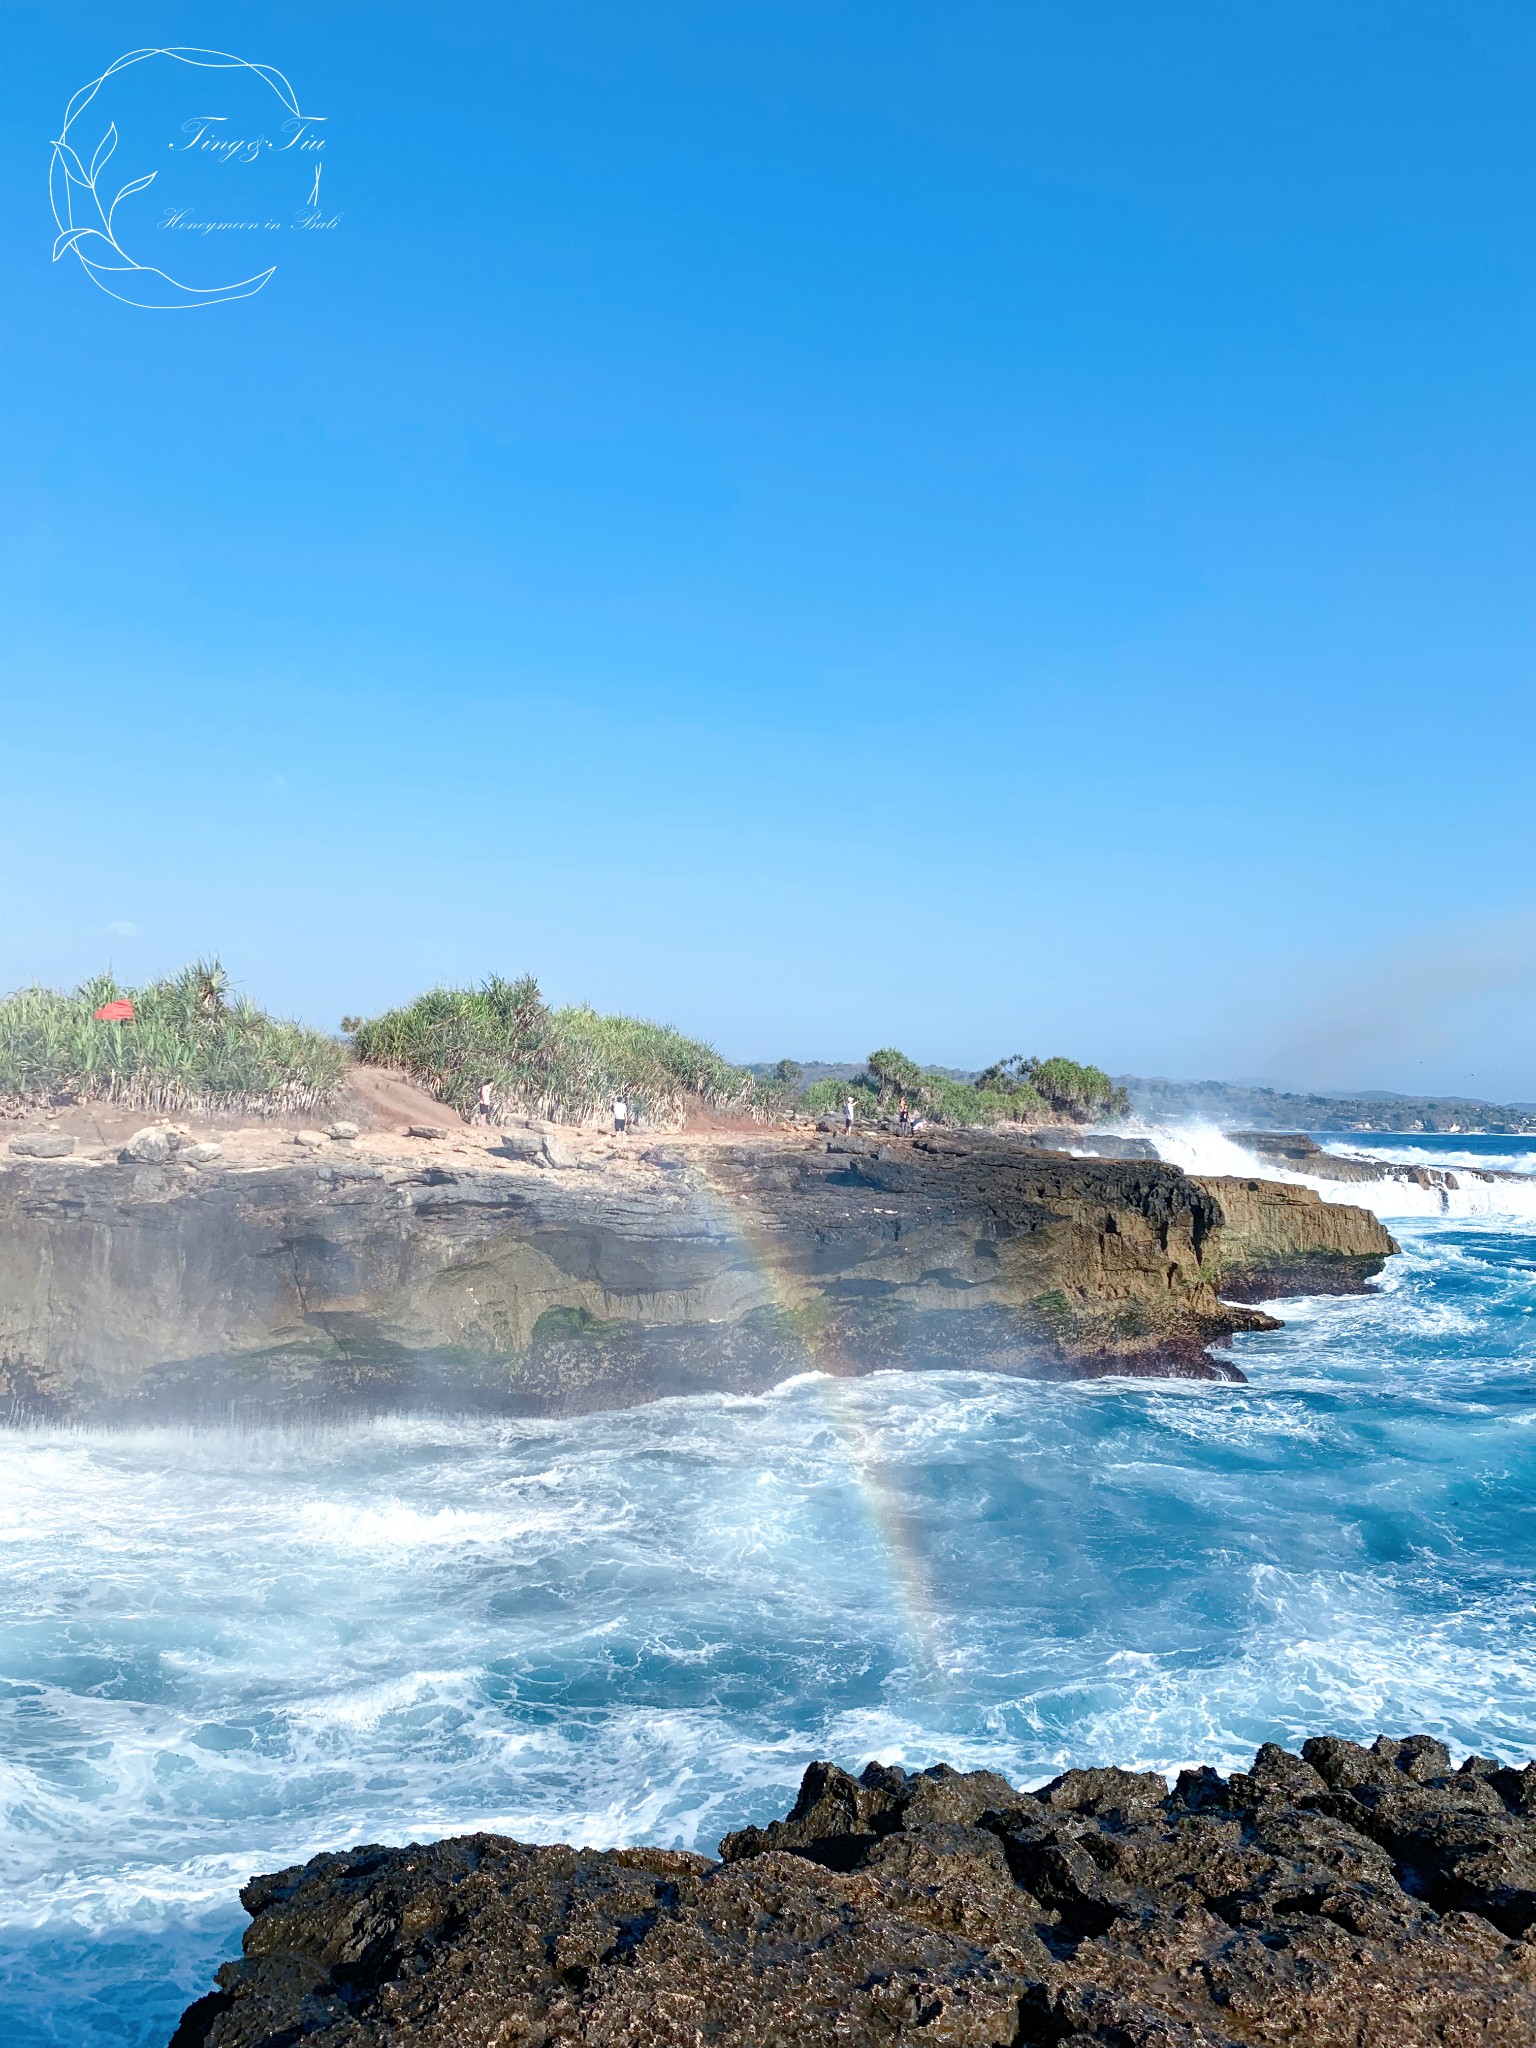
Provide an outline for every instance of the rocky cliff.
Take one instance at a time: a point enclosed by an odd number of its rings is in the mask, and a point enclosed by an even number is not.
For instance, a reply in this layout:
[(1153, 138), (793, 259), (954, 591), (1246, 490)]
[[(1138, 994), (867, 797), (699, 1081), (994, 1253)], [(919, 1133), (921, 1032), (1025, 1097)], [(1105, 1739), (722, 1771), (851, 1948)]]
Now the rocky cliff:
[(679, 1851), (533, 1847), (482, 1834), (420, 1847), (336, 1853), (249, 1883), (244, 1958), (219, 1970), (220, 1988), (187, 2011), (171, 2048), (379, 2048), (408, 2041), (424, 2048), (696, 2048), (1096, 2048), (1528, 2048), (1536, 2033), (1536, 1775), (1475, 1756), (1455, 1770), (1440, 1742), (1418, 1735), (1365, 1748), (1332, 1737), (1311, 1740), (1298, 1755), (1265, 1744), (1249, 1772), (1183, 1771), (1172, 1791), (1156, 1773), (1077, 1769), (1028, 1794), (992, 1773), (868, 1766), (857, 1780), (828, 1763), (811, 1766), (789, 1819), (726, 1837), (719, 1862)]
[(1381, 1268), (1384, 1252), (1398, 1249), (1373, 1214), (1359, 1207), (1324, 1201), (1315, 1190), (1291, 1184), (1238, 1177), (1199, 1176), (1198, 1183), (1219, 1205), (1224, 1221), (1220, 1239), (1220, 1293), (1225, 1300), (1239, 1302), (1264, 1300), (1290, 1295), (1364, 1292)]
[(521, 1412), (564, 1413), (710, 1388), (755, 1391), (808, 1367), (849, 1374), (894, 1365), (976, 1365), (1043, 1374), (1128, 1371), (1239, 1377), (1206, 1347), (1270, 1319), (1221, 1299), (1226, 1282), (1251, 1301), (1297, 1286), (1358, 1286), (1396, 1247), (1371, 1216), (1263, 1182), (1200, 1182), (1159, 1161), (1076, 1159), (1005, 1144), (770, 1136), (631, 1149), (532, 1133), (437, 1135), (367, 1149), (348, 1143), (233, 1162), (213, 1145), (162, 1147), (160, 1157), (18, 1158), (0, 1176), (0, 1389), (17, 1413), (114, 1415), (170, 1406), (228, 1412), (343, 1402), (489, 1404)]

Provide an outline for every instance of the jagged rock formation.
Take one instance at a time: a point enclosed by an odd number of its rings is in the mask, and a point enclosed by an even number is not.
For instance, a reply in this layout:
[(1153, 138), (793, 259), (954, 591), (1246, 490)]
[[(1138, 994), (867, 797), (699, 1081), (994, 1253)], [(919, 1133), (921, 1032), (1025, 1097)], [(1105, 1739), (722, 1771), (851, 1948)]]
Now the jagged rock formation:
[(1272, 1320), (1221, 1299), (1226, 1273), (1249, 1301), (1305, 1285), (1358, 1286), (1396, 1247), (1367, 1212), (1321, 1204), (1303, 1190), (1197, 1181), (1161, 1161), (1071, 1158), (998, 1142), (776, 1139), (660, 1148), (607, 1159), (532, 1133), (510, 1133), (496, 1152), (446, 1164), (430, 1144), (380, 1164), (337, 1142), (252, 1169), (205, 1156), (13, 1162), (0, 1176), (0, 1388), (17, 1412), (109, 1415), (167, 1406), (220, 1411), (338, 1402), (488, 1404), (519, 1412), (574, 1412), (706, 1389), (757, 1391), (809, 1366), (849, 1374), (894, 1365), (977, 1365), (1042, 1374), (1130, 1371), (1240, 1378), (1205, 1347)]
[(1182, 1772), (1172, 1793), (1159, 1775), (1111, 1769), (1069, 1771), (1036, 1793), (1019, 1793), (997, 1774), (868, 1766), (858, 1780), (829, 1764), (812, 1765), (788, 1820), (726, 1836), (718, 1863), (680, 1851), (535, 1848), (484, 1834), (406, 1849), (359, 1848), (251, 1881), (241, 1896), (252, 1917), (243, 1955), (184, 2016), (171, 2048), (556, 2048), (693, 2048), (1094, 2048), (1529, 2048), (1536, 2024), (1536, 1774), (1473, 1756), (1455, 1771), (1441, 1743), (1419, 1736), (1362, 1747), (1331, 1737), (1309, 1740), (1299, 1756), (1265, 1744), (1248, 1773)]

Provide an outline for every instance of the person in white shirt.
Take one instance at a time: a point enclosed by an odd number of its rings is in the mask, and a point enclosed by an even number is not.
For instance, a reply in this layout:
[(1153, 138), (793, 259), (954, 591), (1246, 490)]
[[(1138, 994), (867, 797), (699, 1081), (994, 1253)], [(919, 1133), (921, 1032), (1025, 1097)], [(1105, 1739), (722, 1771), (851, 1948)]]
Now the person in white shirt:
[(852, 1132), (855, 1118), (855, 1104), (851, 1095), (845, 1099), (844, 1110), (844, 1122), (845, 1134)]
[(612, 1103), (612, 1109), (615, 1135), (624, 1135), (627, 1127), (628, 1107), (625, 1098), (621, 1095), (616, 1094)]
[(494, 1122), (494, 1086), (488, 1081), (480, 1088), (478, 1102), (478, 1114), (481, 1121), (488, 1125)]

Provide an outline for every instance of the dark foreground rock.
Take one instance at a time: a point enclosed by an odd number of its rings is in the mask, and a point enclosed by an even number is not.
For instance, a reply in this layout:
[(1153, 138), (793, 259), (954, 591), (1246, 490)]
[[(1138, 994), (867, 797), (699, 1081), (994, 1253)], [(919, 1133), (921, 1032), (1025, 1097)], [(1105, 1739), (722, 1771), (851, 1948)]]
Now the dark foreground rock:
[(1420, 1736), (1363, 1747), (1325, 1736), (1295, 1755), (1266, 1744), (1248, 1773), (1183, 1772), (1171, 1794), (1160, 1776), (1109, 1769), (1072, 1771), (1028, 1795), (992, 1773), (811, 1766), (789, 1819), (726, 1837), (720, 1862), (676, 1851), (535, 1848), (485, 1834), (405, 1849), (365, 1848), (253, 1880), (241, 1896), (253, 1917), (242, 1959), (183, 2018), (172, 2048), (575, 2048), (833, 2048), (1090, 2048), (1259, 2048), (1530, 2048), (1536, 2027), (1536, 1764), (1517, 1771), (1475, 1756), (1455, 1770), (1439, 1742)]

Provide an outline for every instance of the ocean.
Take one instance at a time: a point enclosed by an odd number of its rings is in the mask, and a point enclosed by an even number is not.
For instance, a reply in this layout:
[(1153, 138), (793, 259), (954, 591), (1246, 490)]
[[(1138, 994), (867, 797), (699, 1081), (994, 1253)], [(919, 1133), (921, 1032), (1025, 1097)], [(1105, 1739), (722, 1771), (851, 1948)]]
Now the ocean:
[[(1108, 1380), (1065, 1386), (960, 1372), (795, 1379), (760, 1399), (707, 1397), (557, 1423), (405, 1417), (294, 1431), (32, 1430), (0, 1435), (0, 2002), (8, 2048), (163, 2048), (179, 2013), (239, 1946), (241, 1881), (325, 1849), (491, 1828), (532, 1840), (713, 1846), (724, 1830), (783, 1812), (812, 1757), (989, 1766), (1032, 1784), (1071, 1764), (1237, 1766), (1264, 1740), (1427, 1730), (1452, 1746), (1522, 1760), (1536, 1752), (1536, 1183), (1465, 1179), (1466, 1168), (1536, 1174), (1536, 1141), (1347, 1137), (1334, 1148), (1458, 1171), (1457, 1192), (1317, 1183), (1329, 1198), (1368, 1200), (1403, 1244), (1375, 1295), (1285, 1302), (1286, 1329), (1235, 1341), (1248, 1385)], [(1212, 1131), (1166, 1138), (1164, 1155), (1207, 1170), (1265, 1172)]]

